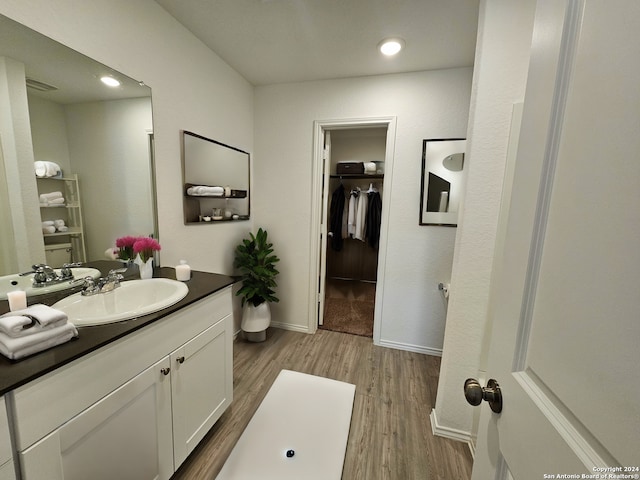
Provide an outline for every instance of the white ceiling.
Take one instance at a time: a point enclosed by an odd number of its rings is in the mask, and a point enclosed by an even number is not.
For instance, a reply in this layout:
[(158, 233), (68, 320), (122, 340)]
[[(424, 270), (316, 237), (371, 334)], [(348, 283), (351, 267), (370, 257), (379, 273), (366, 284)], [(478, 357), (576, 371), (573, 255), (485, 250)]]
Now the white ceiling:
[[(479, 0), (155, 0), (168, 12), (252, 84), (258, 85), (418, 71), (469, 66), (473, 66), (477, 28)], [(405, 40), (406, 48), (395, 58), (386, 58), (377, 52), (377, 45), (384, 37), (399, 36)]]

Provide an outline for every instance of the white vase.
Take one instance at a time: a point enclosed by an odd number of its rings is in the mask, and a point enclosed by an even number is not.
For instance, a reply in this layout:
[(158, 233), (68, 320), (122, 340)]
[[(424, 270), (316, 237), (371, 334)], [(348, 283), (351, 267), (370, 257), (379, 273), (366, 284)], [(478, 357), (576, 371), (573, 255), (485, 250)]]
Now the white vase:
[(263, 341), (266, 337), (266, 329), (270, 326), (271, 316), (270, 308), (268, 302), (263, 302), (256, 307), (250, 301), (244, 304), (241, 326), (241, 328), (247, 335), (247, 339), (251, 341)]
[(139, 269), (140, 277), (142, 279), (149, 279), (153, 277), (153, 258), (149, 258), (145, 263), (138, 254), (134, 262), (138, 265)]

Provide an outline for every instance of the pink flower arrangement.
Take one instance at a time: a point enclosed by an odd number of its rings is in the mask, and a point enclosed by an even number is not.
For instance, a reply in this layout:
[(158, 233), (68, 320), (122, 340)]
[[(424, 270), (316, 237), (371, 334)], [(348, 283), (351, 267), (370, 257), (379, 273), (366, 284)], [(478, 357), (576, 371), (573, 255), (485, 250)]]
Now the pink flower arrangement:
[(126, 236), (116, 239), (116, 246), (119, 250), (118, 251), (118, 258), (122, 260), (133, 260), (135, 256), (133, 247), (135, 243), (140, 237)]
[(133, 245), (133, 252), (139, 255), (142, 261), (146, 263), (153, 255), (153, 252), (161, 250), (161, 246), (155, 239), (148, 237), (138, 237)]
[(120, 260), (134, 260), (135, 256), (139, 254), (142, 261), (145, 262), (152, 257), (154, 251), (158, 251), (161, 250), (161, 246), (155, 239), (148, 237), (142, 237), (127, 236), (116, 239), (117, 255)]

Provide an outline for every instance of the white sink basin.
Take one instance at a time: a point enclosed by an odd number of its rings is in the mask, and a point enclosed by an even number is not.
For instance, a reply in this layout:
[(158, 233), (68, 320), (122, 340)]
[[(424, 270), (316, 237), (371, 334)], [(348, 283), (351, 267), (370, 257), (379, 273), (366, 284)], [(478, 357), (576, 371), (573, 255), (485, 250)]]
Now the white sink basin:
[[(22, 290), (26, 292), (27, 297), (31, 297), (50, 293), (65, 290), (77, 285), (77, 283), (72, 285), (67, 281), (42, 287), (32, 287), (34, 275), (19, 276), (18, 274), (14, 274), (0, 277), (0, 300), (7, 300), (7, 292), (17, 290)], [(81, 279), (90, 276), (96, 279), (101, 275), (98, 269), (79, 267), (71, 269), (75, 279)], [(56, 274), (60, 275), (60, 269), (55, 269)]]
[(89, 296), (83, 296), (79, 293), (71, 295), (54, 304), (53, 307), (66, 313), (70, 321), (77, 326), (89, 326), (106, 324), (130, 319), (156, 312), (176, 303), (186, 296), (189, 288), (182, 282), (164, 278), (151, 278), (153, 279), (123, 281), (119, 287), (110, 292), (97, 294)]

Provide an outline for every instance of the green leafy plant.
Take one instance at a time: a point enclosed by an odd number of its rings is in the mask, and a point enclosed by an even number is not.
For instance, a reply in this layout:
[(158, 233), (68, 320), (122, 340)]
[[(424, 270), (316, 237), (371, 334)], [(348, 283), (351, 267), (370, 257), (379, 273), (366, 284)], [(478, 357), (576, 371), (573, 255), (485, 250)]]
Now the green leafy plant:
[(242, 278), (242, 288), (235, 294), (242, 297), (242, 306), (248, 301), (256, 307), (264, 302), (278, 302), (279, 300), (275, 295), (274, 289), (277, 285), (275, 278), (279, 272), (274, 266), (280, 259), (273, 252), (272, 244), (267, 241), (267, 231), (260, 228), (255, 236), (250, 232), (250, 239), (245, 239), (236, 247), (234, 266), (240, 270)]

